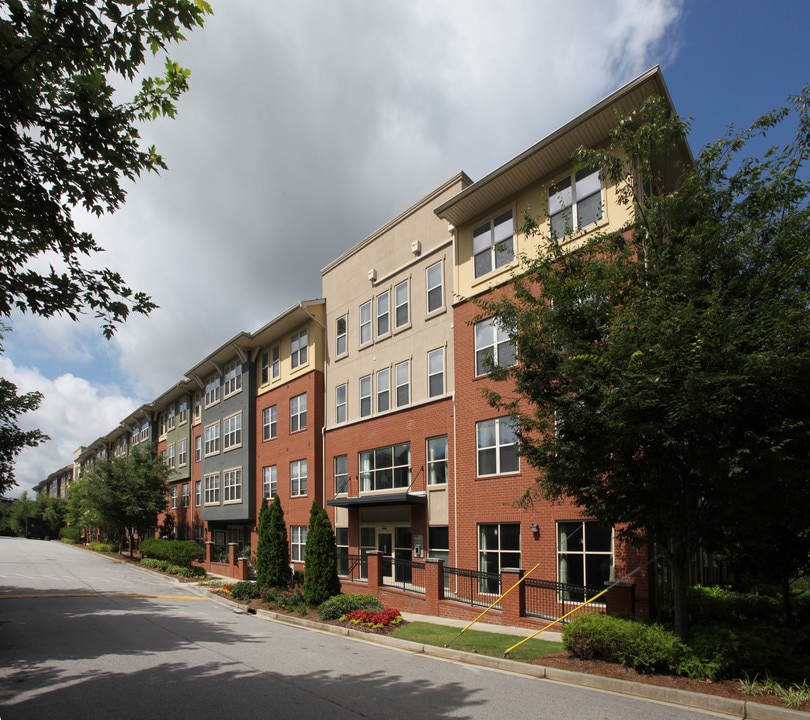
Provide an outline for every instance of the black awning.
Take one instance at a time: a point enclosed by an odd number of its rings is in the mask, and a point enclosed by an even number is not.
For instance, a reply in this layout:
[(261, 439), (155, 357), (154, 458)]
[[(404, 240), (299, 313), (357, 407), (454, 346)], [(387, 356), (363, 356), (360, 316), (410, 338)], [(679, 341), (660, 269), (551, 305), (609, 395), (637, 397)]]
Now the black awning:
[(426, 493), (412, 493), (407, 491), (399, 493), (390, 493), (374, 495), (367, 495), (355, 497), (345, 497), (335, 498), (327, 501), (327, 505), (335, 507), (360, 507), (397, 505), (410, 504), (427, 504), (427, 497)]

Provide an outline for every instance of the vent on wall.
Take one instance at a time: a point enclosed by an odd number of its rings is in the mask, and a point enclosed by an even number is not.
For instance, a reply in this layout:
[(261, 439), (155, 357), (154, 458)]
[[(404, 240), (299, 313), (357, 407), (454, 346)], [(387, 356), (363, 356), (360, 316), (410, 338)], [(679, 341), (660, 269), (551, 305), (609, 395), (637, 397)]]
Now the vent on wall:
[(372, 282), (376, 281), (377, 275), (376, 270), (372, 268), (368, 272), (368, 279), (371, 283)]
[(420, 255), (421, 251), (421, 244), (419, 240), (414, 240), (411, 244), (411, 252), (415, 255)]

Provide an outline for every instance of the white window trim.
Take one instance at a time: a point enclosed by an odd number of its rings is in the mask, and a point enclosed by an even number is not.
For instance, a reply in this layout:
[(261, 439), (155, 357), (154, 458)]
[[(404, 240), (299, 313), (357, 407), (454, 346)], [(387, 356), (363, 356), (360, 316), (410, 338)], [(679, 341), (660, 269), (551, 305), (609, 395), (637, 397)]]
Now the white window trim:
[[(440, 260), (425, 269), (425, 302), (426, 312), (428, 316), (438, 313), (445, 309), (444, 282), (444, 261)], [(430, 309), (430, 291), (438, 289), (440, 296), (440, 304), (434, 308)], [(431, 270), (438, 267), (439, 282), (437, 285), (431, 286), (429, 278), (429, 274)]]
[[(222, 474), (222, 492), (223, 504), (231, 505), (242, 503), (242, 467), (225, 469)], [(228, 499), (228, 494), (229, 488), (235, 497)]]
[[(308, 464), (307, 459), (290, 460), (290, 497), (306, 497), (308, 493)], [(301, 472), (302, 467), (304, 472)], [(303, 489), (302, 486), (302, 479), (303, 481)]]
[[(223, 419), (222, 436), (222, 447), (224, 453), (242, 446), (242, 413), (241, 411)], [(233, 428), (229, 430), (229, 423), (235, 423)]]

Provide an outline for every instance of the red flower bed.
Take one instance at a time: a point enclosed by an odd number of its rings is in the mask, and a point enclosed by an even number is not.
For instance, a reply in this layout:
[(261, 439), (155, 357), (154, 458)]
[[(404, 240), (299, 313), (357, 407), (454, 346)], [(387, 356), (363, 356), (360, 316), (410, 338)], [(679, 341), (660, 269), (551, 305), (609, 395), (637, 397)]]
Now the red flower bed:
[(403, 621), (399, 610), (391, 608), (386, 608), (380, 611), (362, 610), (356, 610), (349, 613), (344, 616), (345, 620), (356, 625), (363, 625), (375, 628), (386, 627), (399, 624)]

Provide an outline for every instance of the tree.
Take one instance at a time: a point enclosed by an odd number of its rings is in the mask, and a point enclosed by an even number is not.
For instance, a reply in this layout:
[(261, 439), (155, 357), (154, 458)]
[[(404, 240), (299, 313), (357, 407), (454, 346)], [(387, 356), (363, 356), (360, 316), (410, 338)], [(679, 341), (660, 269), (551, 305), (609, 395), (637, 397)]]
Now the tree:
[(305, 552), (305, 577), (302, 589), (305, 602), (312, 607), (318, 606), (325, 601), (341, 592), (341, 586), (337, 571), (337, 551), (334, 533), (325, 508), (319, 511), (315, 500), (312, 505)]
[[(619, 119), (607, 149), (578, 151), (574, 158), (576, 167), (598, 167), (607, 184), (616, 186), (620, 201), (633, 207), (635, 221), (621, 232), (589, 236), (575, 251), (551, 237), (504, 293), (482, 303), (482, 314), (497, 316), (519, 348), (519, 363), (509, 368), (492, 367), (492, 377), (510, 383), (489, 389), (489, 402), (515, 415), (523, 458), (540, 471), (537, 484), (523, 500), (572, 498), (588, 516), (614, 525), (626, 540), (649, 542), (668, 560), (672, 574), (676, 633), (687, 635), (686, 593), (689, 561), (700, 546), (715, 551), (740, 543), (754, 514), (776, 508), (762, 501), (774, 494), (803, 501), (781, 508), (779, 520), (794, 537), (808, 532), (806, 459), (810, 446), (810, 221), (806, 167), (810, 145), (807, 90), (792, 106), (764, 115), (747, 131), (731, 132), (705, 149), (693, 163), (683, 162), (686, 126), (658, 98), (647, 102), (629, 117)], [(749, 143), (792, 116), (798, 119), (795, 139), (782, 149), (770, 149), (760, 158), (739, 158)], [(529, 216), (523, 231), (539, 235), (540, 223)]]
[(263, 498), (259, 516), (259, 526), (257, 548), (257, 584), (262, 588), (285, 588), (289, 585), (291, 577), (289, 550), (287, 539), (287, 533), (283, 510), (277, 493), (269, 506), (266, 498)]
[[(142, 77), (139, 90), (130, 92), (151, 55), (165, 54), (169, 44), (183, 40), (183, 31), (200, 25), (211, 10), (206, 0), (151, 0), (135, 3), (123, 0), (29, 0), (7, 0), (0, 15), (0, 282), (0, 318), (8, 321), (14, 309), (46, 317), (65, 315), (75, 320), (89, 311), (99, 320), (108, 339), (131, 312), (147, 314), (156, 307), (149, 297), (128, 287), (118, 272), (85, 266), (102, 249), (89, 232), (77, 230), (72, 213), (78, 207), (96, 216), (116, 211), (125, 201), (125, 183), (145, 172), (167, 168), (154, 147), (141, 147), (138, 125), (161, 116), (175, 116), (175, 103), (188, 86), (188, 71), (166, 57), (163, 75)], [(47, 438), (36, 431), (22, 433), (14, 422), (17, 416), (36, 408), (41, 398), (36, 392), (18, 396), (13, 385), (4, 381), (0, 391), (0, 493), (14, 484), (10, 463), (23, 447), (34, 446)]]
[(129, 540), (130, 554), (133, 553), (135, 535), (141, 538), (145, 537), (149, 529), (155, 527), (158, 515), (166, 510), (169, 469), (153, 445), (132, 448), (128, 455), (102, 460), (88, 470), (85, 477), (86, 485), (80, 489), (86, 511), (114, 536), (126, 534)]

